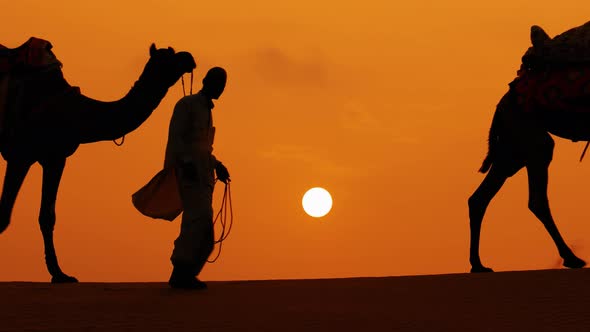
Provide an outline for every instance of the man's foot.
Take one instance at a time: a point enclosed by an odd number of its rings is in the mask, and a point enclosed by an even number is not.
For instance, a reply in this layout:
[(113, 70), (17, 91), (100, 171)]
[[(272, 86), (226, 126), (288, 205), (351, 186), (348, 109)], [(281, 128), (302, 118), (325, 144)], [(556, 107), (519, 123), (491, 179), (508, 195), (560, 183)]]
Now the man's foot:
[(473, 265), (471, 269), (471, 273), (478, 273), (495, 272), (490, 268), (486, 267), (482, 265)]
[(168, 283), (172, 288), (187, 289), (192, 289), (197, 290), (206, 289), (207, 287), (206, 283), (202, 282), (191, 273), (189, 269), (184, 268), (180, 267), (174, 267), (170, 278)]
[(78, 281), (75, 277), (67, 275), (63, 273), (62, 273), (52, 277), (51, 282), (52, 283), (77, 283)]
[(207, 287), (206, 283), (202, 282), (198, 278), (194, 277), (193, 278), (185, 279), (170, 279), (169, 283), (170, 287), (174, 288), (183, 289), (188, 289), (199, 290), (206, 289)]

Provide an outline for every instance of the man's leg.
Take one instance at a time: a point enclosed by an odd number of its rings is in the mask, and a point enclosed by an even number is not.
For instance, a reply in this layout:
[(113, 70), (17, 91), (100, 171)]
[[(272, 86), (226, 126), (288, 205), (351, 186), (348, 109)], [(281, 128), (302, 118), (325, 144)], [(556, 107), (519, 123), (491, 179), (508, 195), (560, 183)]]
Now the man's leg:
[(174, 249), (171, 258), (174, 269), (170, 281), (171, 287), (186, 288), (206, 288), (205, 284), (194, 278), (200, 273), (213, 249), (214, 241), (214, 235), (212, 221), (213, 216), (212, 205), (212, 192), (210, 187), (201, 185), (196, 181), (192, 181), (180, 178), (179, 188), (184, 208), (182, 217), (180, 233), (174, 244)]

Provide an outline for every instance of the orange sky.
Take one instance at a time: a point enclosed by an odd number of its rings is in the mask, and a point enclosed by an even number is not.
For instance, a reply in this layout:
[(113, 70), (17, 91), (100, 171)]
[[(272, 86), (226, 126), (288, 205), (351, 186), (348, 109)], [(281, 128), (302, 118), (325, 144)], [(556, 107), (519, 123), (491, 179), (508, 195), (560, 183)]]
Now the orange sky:
[[(276, 1), (212, 1), (208, 4), (195, 1), (23, 1), (3, 3), (1, 44), (16, 48), (32, 35), (52, 41), (69, 84), (80, 86), (84, 95), (108, 101), (122, 97), (136, 80), (148, 58), (149, 43), (191, 52), (196, 57), (195, 91), (208, 67), (219, 65), (228, 69), (228, 86), (213, 112), (217, 131), (214, 153), (231, 171), (235, 224), (219, 261), (204, 268), (203, 280), (219, 280), (407, 275), (468, 272), (468, 197), (484, 177), (476, 172), (486, 152), (486, 137), (494, 108), (515, 74), (522, 55), (529, 46), (529, 26), (539, 24), (552, 36), (587, 22), (590, 4), (574, 0), (501, 0), (483, 3), (461, 0), (400, 2), (368, 0), (362, 2)], [(166, 281), (170, 271), (169, 257), (181, 220), (171, 223), (145, 218), (133, 208), (129, 197), (161, 168), (172, 106), (183, 95), (179, 81), (169, 92), (156, 111), (139, 129), (128, 135), (122, 148), (108, 142), (82, 146), (68, 161), (60, 189), (57, 206), (56, 246), (62, 269), (84, 281)], [(526, 171), (521, 171), (506, 184), (489, 208), (484, 224), (481, 252), (484, 263), (498, 270), (555, 268), (558, 256), (548, 235), (527, 208)], [(589, 191), (590, 164), (577, 162), (584, 144), (557, 139), (549, 186), (550, 204), (561, 232), (579, 255), (590, 260), (590, 212), (581, 198)], [(34, 165), (17, 200), (10, 227), (0, 237), (0, 280), (49, 281), (43, 259), (42, 239), (37, 222), (40, 200), (41, 168)], [(335, 201), (330, 215), (318, 220), (305, 215), (300, 204), (303, 193), (315, 185), (330, 190)], [(217, 211), (223, 187), (217, 186), (215, 207)]]

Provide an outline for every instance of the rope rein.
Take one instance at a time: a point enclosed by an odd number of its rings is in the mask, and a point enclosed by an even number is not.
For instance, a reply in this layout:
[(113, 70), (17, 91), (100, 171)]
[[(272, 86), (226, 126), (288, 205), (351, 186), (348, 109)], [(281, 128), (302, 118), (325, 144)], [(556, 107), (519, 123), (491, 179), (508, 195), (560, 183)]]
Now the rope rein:
[(116, 139), (112, 141), (115, 143), (114, 144), (118, 146), (122, 146), (125, 140), (125, 136), (124, 134), (121, 138), (121, 142), (119, 144)]
[(585, 155), (589, 145), (590, 145), (590, 141), (587, 141), (587, 142), (584, 149), (583, 150), (582, 154), (579, 161), (582, 162), (583, 159)]
[[(194, 94), (193, 93), (193, 71), (191, 71), (190, 74), (190, 80), (191, 78), (190, 85), (190, 95)], [(181, 78), (182, 88), (183, 92), (183, 96), (186, 96), (185, 87), (184, 79), (184, 75), (182, 75)]]
[[(119, 144), (116, 139), (114, 140), (113, 141), (116, 146), (121, 146), (124, 144), (125, 140), (125, 136), (124, 134), (121, 138), (121, 142)], [(191, 96), (193, 93), (193, 71), (191, 71), (190, 74), (191, 79), (190, 92)], [(182, 85), (183, 95), (186, 96), (184, 82), (184, 75), (181, 76), (181, 81)]]
[[(230, 182), (228, 181), (225, 185), (224, 192), (220, 209), (215, 218), (213, 222), (214, 227), (218, 220), (221, 225), (222, 230), (219, 239), (215, 240), (213, 244), (219, 244), (219, 248), (217, 253), (212, 260), (207, 260), (208, 263), (212, 263), (216, 261), (219, 257), (221, 253), (223, 241), (225, 241), (230, 234), (233, 223), (233, 212), (231, 196), (231, 191)], [(228, 213), (228, 207), (229, 209), (229, 223), (227, 219)]]

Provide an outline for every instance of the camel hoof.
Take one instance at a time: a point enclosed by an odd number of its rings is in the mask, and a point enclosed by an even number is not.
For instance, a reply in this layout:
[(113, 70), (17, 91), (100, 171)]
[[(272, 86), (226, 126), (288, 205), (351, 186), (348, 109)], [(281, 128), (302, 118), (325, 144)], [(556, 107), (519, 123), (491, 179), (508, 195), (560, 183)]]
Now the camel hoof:
[(475, 266), (471, 268), (471, 273), (482, 273), (495, 272), (490, 268), (482, 266)]
[(57, 284), (58, 283), (77, 283), (78, 281), (75, 277), (69, 276), (64, 274), (62, 275), (52, 277), (51, 283)]
[(586, 266), (586, 262), (583, 260), (575, 256), (574, 256), (566, 259), (564, 259), (564, 261), (563, 266), (574, 269), (577, 268), (582, 268)]

